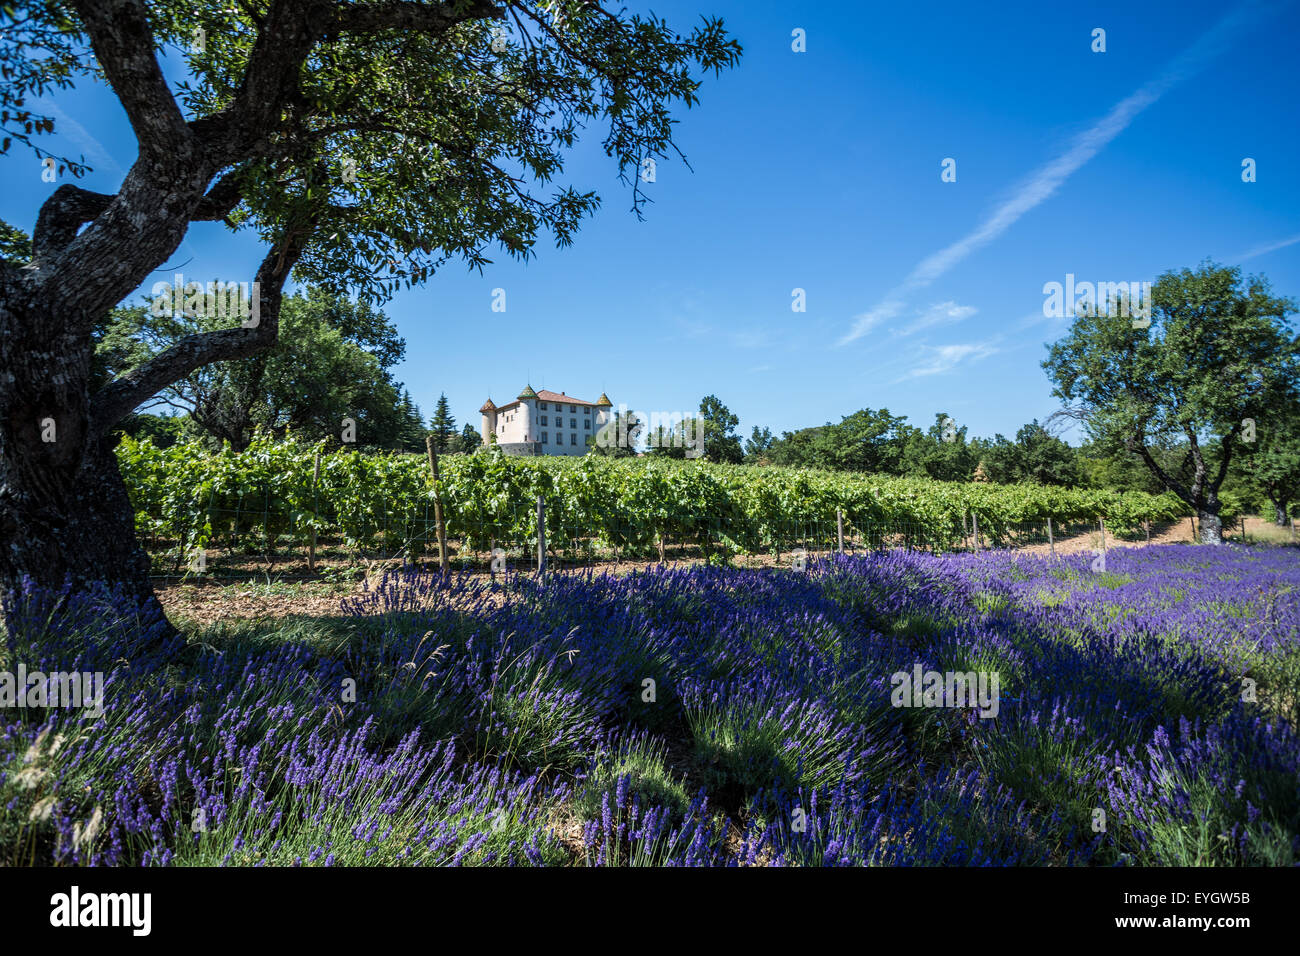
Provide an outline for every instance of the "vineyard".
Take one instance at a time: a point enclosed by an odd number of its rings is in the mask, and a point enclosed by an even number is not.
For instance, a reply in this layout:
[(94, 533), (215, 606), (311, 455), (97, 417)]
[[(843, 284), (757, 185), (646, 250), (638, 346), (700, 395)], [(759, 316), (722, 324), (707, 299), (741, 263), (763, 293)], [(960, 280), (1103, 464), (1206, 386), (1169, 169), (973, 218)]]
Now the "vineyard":
[(120, 466), (136, 512), (137, 529), (153, 554), (179, 556), (210, 549), (265, 555), (318, 545), (348, 560), (370, 553), (416, 557), (437, 551), (433, 525), (435, 494), (441, 499), (448, 537), (461, 558), (535, 540), (540, 495), (548, 543), (556, 552), (578, 549), (615, 557), (663, 557), (667, 546), (693, 544), (706, 556), (777, 553), (835, 536), (840, 519), (849, 538), (879, 544), (870, 529), (893, 529), (900, 545), (937, 551), (956, 550), (976, 532), (979, 540), (998, 547), (1027, 522), (1096, 522), (1100, 517), (1115, 534), (1131, 533), (1145, 522), (1171, 521), (1187, 513), (1175, 497), (1024, 485), (999, 485), (654, 459), (515, 457), (495, 453), (443, 456), (436, 488), (427, 458), (415, 455), (370, 455), (260, 437), (244, 452), (213, 452), (186, 442), (164, 449), (126, 438), (118, 448)]

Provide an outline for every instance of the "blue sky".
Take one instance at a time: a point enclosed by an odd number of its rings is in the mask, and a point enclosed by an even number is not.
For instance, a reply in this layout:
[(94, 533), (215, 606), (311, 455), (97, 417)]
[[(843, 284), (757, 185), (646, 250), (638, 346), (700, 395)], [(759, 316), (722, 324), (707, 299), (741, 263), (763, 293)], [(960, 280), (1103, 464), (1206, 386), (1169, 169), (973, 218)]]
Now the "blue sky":
[[(780, 431), (831, 421), (862, 407), (886, 407), (926, 427), (942, 409), (976, 435), (1008, 434), (1057, 407), (1039, 363), (1068, 320), (1043, 318), (1043, 285), (1072, 273), (1081, 281), (1139, 281), (1211, 258), (1268, 275), (1278, 293), (1300, 298), (1300, 73), (1295, 68), (1298, 3), (878, 4), (823, 2), (800, 5), (759, 0), (654, 3), (655, 11), (684, 26), (701, 11), (721, 15), (746, 49), (740, 67), (704, 84), (699, 107), (682, 113), (677, 139), (695, 172), (677, 162), (659, 164), (645, 222), (629, 213), (631, 195), (598, 149), (598, 129), (570, 156), (564, 181), (600, 192), (605, 204), (568, 250), (541, 243), (535, 260), (521, 265), (502, 256), (481, 275), (450, 265), (422, 288), (400, 293), (385, 307), (408, 342), (407, 360), (395, 371), (427, 414), (444, 391), (458, 420), (475, 422), (482, 399), (510, 400), (525, 383), (647, 410), (693, 410), (703, 395), (714, 392), (740, 416), (743, 436), (756, 424)], [(60, 144), (97, 167), (82, 185), (112, 192), (136, 153), (123, 113), (106, 90), (86, 88), (52, 97)], [(263, 254), (254, 237), (199, 223), (173, 259), (195, 275), (250, 275)], [(30, 230), (47, 191), (34, 157), (16, 152), (0, 159), (0, 217)], [(1257, 182), (1242, 183), (1241, 162), (1248, 156), (1257, 162)], [(956, 159), (957, 182), (941, 182), (943, 159)], [(1106, 30), (1106, 53), (1091, 52), (1093, 29)], [(495, 288), (506, 289), (506, 313), (491, 311)], [(806, 53), (790, 49), (795, 28), (806, 31)], [(807, 311), (790, 309), (795, 288), (806, 290)]]

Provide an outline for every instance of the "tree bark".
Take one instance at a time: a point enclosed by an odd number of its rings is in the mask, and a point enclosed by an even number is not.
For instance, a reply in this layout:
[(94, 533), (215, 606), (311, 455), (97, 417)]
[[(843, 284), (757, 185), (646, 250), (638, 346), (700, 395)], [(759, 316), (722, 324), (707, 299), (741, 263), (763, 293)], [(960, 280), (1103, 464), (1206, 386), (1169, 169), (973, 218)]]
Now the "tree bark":
[(1199, 536), (1201, 543), (1218, 545), (1223, 543), (1222, 530), (1222, 521), (1218, 513), (1217, 503), (1213, 511), (1206, 510), (1206, 508), (1198, 509)]
[(1275, 525), (1279, 527), (1285, 527), (1287, 523), (1287, 512), (1286, 503), (1274, 502), (1275, 512)]

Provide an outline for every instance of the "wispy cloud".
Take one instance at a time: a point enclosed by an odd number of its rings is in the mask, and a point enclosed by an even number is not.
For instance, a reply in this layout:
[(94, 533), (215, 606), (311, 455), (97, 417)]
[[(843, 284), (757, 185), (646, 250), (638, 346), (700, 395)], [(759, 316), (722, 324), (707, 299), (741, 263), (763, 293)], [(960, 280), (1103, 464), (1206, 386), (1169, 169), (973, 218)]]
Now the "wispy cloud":
[(1262, 4), (1251, 2), (1239, 6), (1216, 23), (1194, 43), (1174, 59), (1159, 76), (1116, 104), (1100, 121), (1074, 137), (1066, 150), (1030, 175), (1021, 185), (971, 232), (921, 261), (875, 308), (856, 317), (848, 333), (837, 344), (849, 344), (905, 309), (906, 294), (927, 286), (976, 251), (999, 237), (1024, 215), (1055, 194), (1062, 184), (1129, 126), (1134, 119), (1169, 90), (1191, 76), (1225, 48), (1242, 28), (1256, 21), (1266, 10)]
[(937, 326), (957, 323), (976, 314), (978, 310), (974, 306), (962, 305), (950, 300), (919, 311), (913, 320), (895, 331), (897, 335), (908, 336)]
[(936, 347), (924, 346), (923, 357), (918, 363), (898, 380), (936, 375), (948, 372), (963, 362), (980, 360), (997, 353), (999, 350), (991, 340), (984, 342), (945, 345)]
[[(978, 311), (975, 307), (961, 305), (951, 300), (912, 311), (902, 324), (889, 327), (893, 334), (899, 336), (908, 336), (935, 326), (958, 322), (973, 315)], [(908, 304), (900, 299), (880, 303), (870, 312), (858, 317), (858, 326), (863, 334), (906, 314), (909, 310)]]
[(1231, 259), (1231, 261), (1240, 262), (1264, 255), (1300, 242), (1300, 234), (1292, 237), (1256, 247)]

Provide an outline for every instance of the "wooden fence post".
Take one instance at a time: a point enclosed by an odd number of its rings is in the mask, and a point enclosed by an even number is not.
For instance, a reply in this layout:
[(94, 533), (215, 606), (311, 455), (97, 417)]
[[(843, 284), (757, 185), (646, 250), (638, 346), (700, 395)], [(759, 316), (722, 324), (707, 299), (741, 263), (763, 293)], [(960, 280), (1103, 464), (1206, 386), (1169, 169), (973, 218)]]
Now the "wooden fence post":
[(1146, 545), (1150, 546), (1150, 520), (1149, 518), (1144, 521), (1145, 533)]
[(1104, 522), (1104, 518), (1099, 516), (1099, 525), (1101, 537), (1101, 549), (1103, 553), (1106, 551), (1106, 542)]
[(971, 514), (973, 533), (974, 550), (980, 550), (980, 541), (977, 515), (972, 510)]
[(433, 436), (429, 434), (426, 438), (426, 447), (431, 466), (434, 488), (434, 499), (435, 521), (439, 551), (439, 564), (440, 572), (445, 576), (448, 572), (448, 562), (445, 527), (439, 486), (440, 480), (438, 457)]
[(309, 572), (314, 572), (317, 541), (316, 521), (318, 516), (317, 492), (320, 470), (320, 454), (318, 450), (315, 454), (313, 476), (313, 525), (311, 529), (309, 544), (308, 567)]
[(537, 498), (537, 545), (538, 577), (544, 579), (546, 574), (546, 548), (545, 525), (545, 510), (544, 496), (538, 493)]
[(837, 509), (837, 530), (838, 552), (844, 554), (844, 537), (843, 516), (842, 509)]
[(1054, 540), (1052, 522), (1050, 515), (1047, 519), (1047, 532), (1049, 540), (1049, 547), (1050, 553), (1054, 558)]

